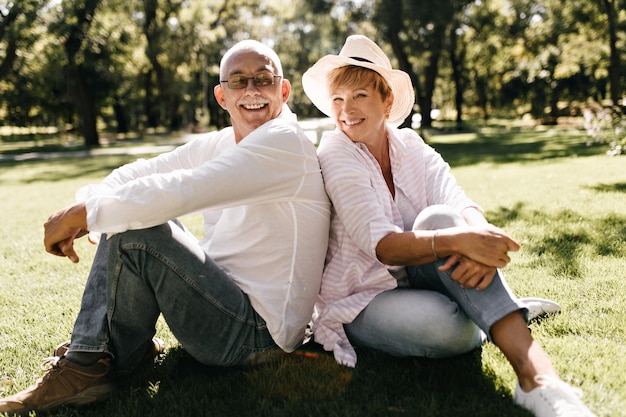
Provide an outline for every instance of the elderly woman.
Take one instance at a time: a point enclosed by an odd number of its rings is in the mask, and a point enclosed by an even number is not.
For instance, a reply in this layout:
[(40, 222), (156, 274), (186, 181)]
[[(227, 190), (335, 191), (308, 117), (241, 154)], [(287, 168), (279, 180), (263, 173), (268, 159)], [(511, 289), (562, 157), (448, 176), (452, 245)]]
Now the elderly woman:
[(326, 188), (333, 205), (329, 246), (314, 327), (314, 339), (334, 354), (337, 361), (348, 366), (356, 365), (355, 346), (374, 348), (399, 356), (443, 357), (460, 354), (478, 347), (486, 337), (501, 349), (518, 376), (515, 401), (538, 416), (594, 416), (580, 400), (578, 391), (559, 379), (548, 357), (532, 337), (527, 325), (528, 309), (509, 289), (499, 270), (510, 262), (508, 252), (518, 250), (519, 244), (502, 230), (488, 223), (480, 207), (465, 195), (450, 172), (448, 164), (412, 130), (396, 128), (409, 114), (414, 103), (413, 85), (405, 72), (392, 69), (389, 59), (375, 43), (363, 36), (350, 36), (338, 55), (326, 55), (303, 75), (303, 89), (317, 108), (334, 119), (337, 129), (323, 136), (318, 152)]

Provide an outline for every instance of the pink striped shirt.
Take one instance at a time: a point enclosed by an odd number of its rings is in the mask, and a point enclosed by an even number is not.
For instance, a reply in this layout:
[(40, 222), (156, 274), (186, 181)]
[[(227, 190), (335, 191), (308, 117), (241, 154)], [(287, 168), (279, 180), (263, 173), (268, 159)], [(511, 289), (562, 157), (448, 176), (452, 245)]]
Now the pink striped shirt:
[(445, 204), (460, 210), (469, 207), (476, 207), (475, 203), (467, 197), (451, 173), (449, 166), (436, 151), (426, 144), (413, 130), (388, 127), (389, 148), (396, 195), (396, 202), (389, 191), (377, 161), (363, 143), (355, 143), (338, 130), (325, 134), (318, 149), (318, 155), (322, 169), (326, 190), (333, 205), (329, 244), (320, 294), (317, 301), (314, 325), (315, 340), (323, 345), (326, 350), (334, 352), (335, 359), (340, 363), (352, 367), (356, 365), (356, 354), (343, 329), (343, 324), (351, 322), (378, 293), (398, 287), (398, 281), (392, 274), (398, 270), (380, 263), (376, 255), (376, 245), (388, 233), (405, 231), (403, 216), (397, 203), (400, 195), (404, 200), (401, 206), (404, 211), (410, 210), (415, 215), (428, 206), (435, 204)]

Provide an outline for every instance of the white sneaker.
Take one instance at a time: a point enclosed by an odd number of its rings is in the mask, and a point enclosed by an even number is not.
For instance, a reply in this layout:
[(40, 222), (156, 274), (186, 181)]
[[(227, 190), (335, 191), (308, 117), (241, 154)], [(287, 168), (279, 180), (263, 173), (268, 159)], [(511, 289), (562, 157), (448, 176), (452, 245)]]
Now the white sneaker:
[(536, 318), (544, 316), (549, 314), (553, 314), (559, 312), (561, 308), (559, 304), (551, 300), (541, 298), (528, 297), (518, 299), (525, 304), (529, 311), (528, 316), (528, 320), (531, 321)]
[(555, 377), (544, 375), (537, 375), (534, 380), (541, 385), (527, 393), (523, 391), (518, 383), (515, 391), (514, 400), (517, 404), (533, 413), (537, 417), (597, 417), (580, 401), (583, 394), (581, 390), (573, 387)]

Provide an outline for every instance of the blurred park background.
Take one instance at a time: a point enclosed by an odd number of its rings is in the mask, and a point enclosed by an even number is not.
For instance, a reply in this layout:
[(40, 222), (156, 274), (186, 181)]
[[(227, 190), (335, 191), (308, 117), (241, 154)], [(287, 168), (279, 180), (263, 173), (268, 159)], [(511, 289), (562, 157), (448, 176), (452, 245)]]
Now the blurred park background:
[(416, 100), (415, 113), (406, 120), (406, 126), (464, 129), (473, 120), (486, 121), (496, 118), (518, 119), (537, 124), (572, 124), (587, 128), (593, 140), (605, 141), (613, 153), (620, 153), (624, 140), (614, 129), (623, 125), (626, 24), (626, 0), (351, 0), (71, 0), (1, 0), (0, 5), (0, 134), (4, 143), (29, 138), (53, 137), (88, 147), (101, 146), (115, 140), (134, 138), (153, 132), (204, 131), (228, 125), (227, 115), (214, 101), (212, 90), (218, 79), (219, 60), (225, 50), (241, 39), (254, 38), (273, 46), (282, 58), (285, 75), (294, 87), (290, 104), (301, 119), (321, 117), (302, 92), (300, 75), (322, 55), (338, 52), (346, 37), (357, 32), (368, 36), (385, 48), (395, 67), (408, 71), (414, 81)]
[[(395, 67), (409, 72), (415, 85), (416, 106), (404, 125), (414, 127), (449, 162), (465, 191), (484, 207), (488, 218), (524, 243), (505, 274), (517, 295), (550, 298), (561, 303), (562, 313), (531, 324), (534, 336), (548, 349), (565, 381), (584, 389), (586, 402), (599, 416), (626, 417), (626, 347), (624, 265), (626, 257), (625, 171), (622, 154), (626, 154), (625, 80), (626, 0), (273, 0), (0, 0), (0, 238), (0, 396), (14, 394), (41, 376), (40, 361), (69, 336), (95, 247), (81, 240), (79, 265), (44, 254), (41, 225), (50, 213), (72, 202), (76, 188), (103, 179), (112, 169), (137, 157), (165, 151), (197, 134), (228, 125), (227, 115), (212, 98), (221, 56), (234, 42), (251, 37), (276, 48), (293, 88), (290, 104), (314, 142), (322, 130), (332, 128), (303, 94), (300, 75), (321, 56), (338, 52), (348, 34), (365, 34), (385, 48)], [(80, 417), (175, 415), (252, 416), (398, 416), (411, 415), (495, 417), (528, 417), (510, 399), (516, 378), (502, 355), (491, 344), (462, 357), (437, 362), (418, 358), (399, 359), (371, 351), (360, 353), (360, 364), (354, 371), (337, 365), (331, 357), (317, 352), (295, 355), (265, 370), (182, 376), (179, 360), (186, 355), (162, 320), (157, 332), (171, 348), (162, 365), (125, 382), (120, 397), (88, 409), (62, 409), (54, 415)], [(201, 234), (201, 219), (196, 215), (184, 220), (195, 233)]]

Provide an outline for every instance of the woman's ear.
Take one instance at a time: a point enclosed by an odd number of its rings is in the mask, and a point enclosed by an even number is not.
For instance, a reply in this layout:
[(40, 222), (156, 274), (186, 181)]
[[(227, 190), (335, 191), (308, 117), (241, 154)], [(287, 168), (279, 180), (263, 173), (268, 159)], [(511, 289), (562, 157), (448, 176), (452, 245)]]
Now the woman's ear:
[(394, 98), (393, 92), (390, 92), (390, 93), (385, 102), (385, 115), (387, 118), (389, 117), (392, 106), (393, 106)]

